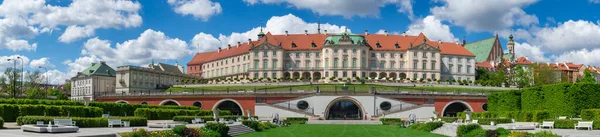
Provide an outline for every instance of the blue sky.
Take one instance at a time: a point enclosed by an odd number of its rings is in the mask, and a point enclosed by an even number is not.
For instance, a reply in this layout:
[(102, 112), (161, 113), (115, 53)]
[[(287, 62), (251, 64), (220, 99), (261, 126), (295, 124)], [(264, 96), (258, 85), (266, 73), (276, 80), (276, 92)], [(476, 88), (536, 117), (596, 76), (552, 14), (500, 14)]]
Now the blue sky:
[(371, 33), (382, 33), (384, 29), (391, 33), (406, 33), (414, 35), (422, 32), (431, 39), (439, 39), (445, 41), (454, 41), (466, 38), (467, 43), (499, 35), (504, 47), (509, 34), (514, 34), (517, 42), (516, 51), (518, 56), (525, 56), (534, 61), (547, 62), (572, 62), (600, 66), (600, 58), (594, 55), (600, 54), (600, 16), (600, 0), (461, 0), (147, 0), (141, 1), (109, 0), (4, 0), (0, 6), (0, 71), (13, 65), (5, 59), (23, 56), (26, 70), (39, 70), (38, 66), (47, 67), (52, 83), (60, 83), (89, 66), (93, 62), (104, 60), (114, 68), (121, 65), (145, 65), (152, 61), (185, 64), (192, 58), (194, 53), (213, 50), (220, 46), (255, 39), (261, 25), (265, 30), (279, 35), (287, 29), (291, 33), (316, 32), (316, 23), (320, 18), (322, 29), (326, 29), (331, 33), (341, 32), (346, 28), (355, 33), (362, 33), (367, 30)]

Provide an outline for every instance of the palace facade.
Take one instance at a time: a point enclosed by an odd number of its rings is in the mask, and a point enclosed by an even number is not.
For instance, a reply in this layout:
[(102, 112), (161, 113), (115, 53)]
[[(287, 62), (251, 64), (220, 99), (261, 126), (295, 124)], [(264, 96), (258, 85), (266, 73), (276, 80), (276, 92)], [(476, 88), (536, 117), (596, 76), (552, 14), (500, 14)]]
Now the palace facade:
[(326, 82), (332, 77), (344, 79), (358, 77), (365, 78), (370, 77), (375, 78), (414, 79), (440, 79), (475, 80), (475, 55), (463, 47), (466, 43), (434, 41), (430, 40), (422, 33), (416, 36), (412, 36), (404, 34), (396, 35), (386, 34), (370, 34), (366, 31), (362, 34), (354, 34), (347, 32), (339, 34), (327, 34), (327, 30), (321, 34), (291, 34), (273, 35), (269, 32), (265, 34), (261, 31), (258, 35), (259, 39), (254, 41), (250, 39), (246, 42), (239, 42), (235, 45), (230, 45), (226, 48), (220, 48), (216, 51), (197, 53), (187, 65), (187, 73), (204, 79), (239, 78), (309, 78)]

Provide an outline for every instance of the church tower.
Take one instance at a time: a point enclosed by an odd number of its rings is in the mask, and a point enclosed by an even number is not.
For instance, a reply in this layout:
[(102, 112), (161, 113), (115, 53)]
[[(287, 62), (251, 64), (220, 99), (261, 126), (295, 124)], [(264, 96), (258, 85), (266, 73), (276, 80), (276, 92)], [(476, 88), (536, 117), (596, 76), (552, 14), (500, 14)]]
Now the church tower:
[(511, 61), (515, 61), (515, 53), (513, 36), (511, 33), (509, 36), (509, 40), (507, 44), (508, 51), (511, 55)]
[(256, 36), (258, 36), (258, 40), (262, 39), (265, 35), (263, 32), (263, 30), (262, 26), (261, 26), (259, 34)]

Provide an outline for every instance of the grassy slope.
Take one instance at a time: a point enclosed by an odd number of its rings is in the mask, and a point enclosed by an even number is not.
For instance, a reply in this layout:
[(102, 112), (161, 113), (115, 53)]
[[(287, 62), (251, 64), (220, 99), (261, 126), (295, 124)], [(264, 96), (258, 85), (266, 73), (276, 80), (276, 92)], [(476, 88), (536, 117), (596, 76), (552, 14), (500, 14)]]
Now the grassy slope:
[(288, 127), (282, 127), (274, 129), (267, 130), (262, 132), (255, 132), (242, 135), (237, 137), (444, 137), (441, 135), (430, 133), (392, 126), (384, 125), (292, 125)]
[[(243, 90), (251, 90), (264, 91), (265, 88), (268, 91), (288, 91), (290, 88), (295, 91), (300, 90), (312, 91), (318, 86), (322, 92), (330, 92), (341, 91), (342, 84), (320, 84), (318, 85), (309, 85), (287, 86), (221, 86), (203, 87), (185, 88), (173, 87), (168, 90), (175, 92), (190, 92), (194, 91), (199, 92), (203, 90), (206, 92), (211, 91), (226, 91), (228, 90), (233, 92)], [(454, 92), (458, 91), (463, 92), (485, 92), (500, 91), (498, 90), (489, 89), (463, 88), (441, 87), (418, 87), (396, 86), (386, 86), (382, 85), (366, 84), (363, 85), (359, 84), (354, 85), (347, 85), (351, 91), (356, 90), (356, 92), (366, 92), (370, 91), (371, 87), (375, 87), (377, 91), (398, 91), (396, 90), (405, 91), (411, 91), (416, 92), (425, 91), (448, 92)]]

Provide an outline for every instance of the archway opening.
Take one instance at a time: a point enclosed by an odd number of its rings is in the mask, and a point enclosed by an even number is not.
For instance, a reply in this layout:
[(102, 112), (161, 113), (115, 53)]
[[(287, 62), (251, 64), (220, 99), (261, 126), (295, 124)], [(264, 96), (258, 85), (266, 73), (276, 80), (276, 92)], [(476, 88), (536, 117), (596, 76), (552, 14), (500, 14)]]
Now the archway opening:
[(448, 117), (456, 117), (458, 112), (464, 112), (465, 110), (469, 110), (469, 108), (468, 106), (461, 102), (454, 102), (447, 106), (443, 112), (443, 116)]
[(193, 106), (200, 108), (202, 108), (202, 103), (201, 103), (198, 101), (197, 101), (193, 103)]
[(169, 105), (174, 106), (178, 106), (180, 105), (173, 101), (167, 101), (162, 104), (163, 105)]
[(363, 115), (362, 111), (358, 105), (351, 101), (345, 100), (340, 100), (342, 101), (335, 102), (328, 110), (327, 120), (361, 120)]
[(228, 101), (224, 101), (218, 104), (217, 108), (220, 110), (227, 110), (231, 112), (233, 114), (231, 115), (236, 115), (240, 116), (244, 114), (243, 113), (240, 106), (236, 103), (232, 101), (226, 100)]

